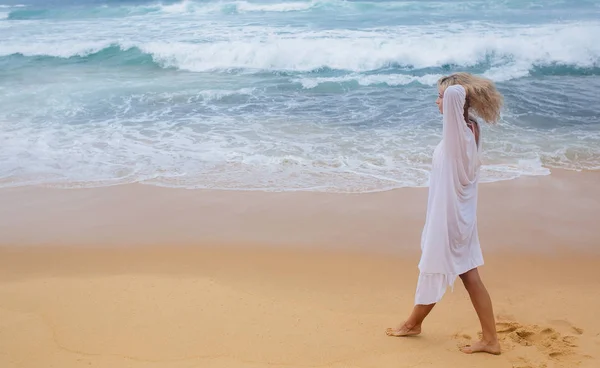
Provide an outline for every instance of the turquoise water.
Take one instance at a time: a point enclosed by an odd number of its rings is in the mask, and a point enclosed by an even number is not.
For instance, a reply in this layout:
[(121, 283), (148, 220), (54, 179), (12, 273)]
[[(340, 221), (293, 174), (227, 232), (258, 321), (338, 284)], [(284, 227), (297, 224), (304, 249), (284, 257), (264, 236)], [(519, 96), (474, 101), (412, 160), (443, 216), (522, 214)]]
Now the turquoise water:
[(39, 184), (70, 187), (111, 185), (134, 182), (188, 188), (204, 188), (357, 192), (426, 185), (433, 150), (441, 135), (441, 119), (435, 105), (437, 78), (457, 70), (480, 73), (494, 80), (507, 99), (501, 125), (483, 128), (483, 181), (494, 181), (526, 175), (545, 175), (550, 168), (600, 169), (600, 0), (474, 1), (188, 1), (178, 2), (85, 0), (12, 2), (0, 0), (0, 187)]

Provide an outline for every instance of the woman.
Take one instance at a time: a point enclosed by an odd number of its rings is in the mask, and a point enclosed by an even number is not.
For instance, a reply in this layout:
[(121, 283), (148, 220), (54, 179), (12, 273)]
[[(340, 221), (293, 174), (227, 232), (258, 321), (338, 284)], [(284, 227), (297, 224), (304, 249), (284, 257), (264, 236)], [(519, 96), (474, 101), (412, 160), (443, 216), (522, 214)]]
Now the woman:
[(485, 352), (493, 354), (500, 354), (491, 299), (480, 278), (477, 268), (484, 264), (478, 236), (476, 212), (477, 202), (477, 188), (479, 173), (479, 127), (476, 121), (470, 117), (470, 112), (492, 125), (499, 120), (503, 98), (491, 81), (466, 73), (457, 73), (438, 80), (439, 95), (436, 102), (443, 117), (443, 139), (434, 150), (426, 219), (421, 241), (422, 254), (419, 266), (420, 273), (417, 285), (414, 308), (409, 318), (397, 328), (391, 328), (386, 331), (389, 336), (411, 336), (420, 334), (422, 322), (440, 300), (448, 287), (452, 287), (457, 277), (461, 278), (469, 294), (480, 321), (483, 333), (481, 341), (460, 349), (466, 353)]

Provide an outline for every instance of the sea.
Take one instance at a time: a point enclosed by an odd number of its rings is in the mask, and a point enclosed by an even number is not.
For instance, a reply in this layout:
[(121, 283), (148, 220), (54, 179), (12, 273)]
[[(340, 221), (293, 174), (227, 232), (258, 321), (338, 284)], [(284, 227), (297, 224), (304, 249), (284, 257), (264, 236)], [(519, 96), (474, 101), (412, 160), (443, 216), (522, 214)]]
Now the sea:
[(456, 70), (479, 74), (493, 80), (506, 99), (500, 124), (482, 127), (482, 182), (514, 179), (522, 176), (548, 175), (552, 169), (600, 170), (600, 0), (442, 0), (398, 1), (376, 0), (186, 0), (182, 1), (126, 0), (0, 0), (0, 187), (38, 185), (65, 188), (97, 187), (133, 183), (181, 188), (356, 193), (388, 190), (393, 188), (427, 186), (433, 149), (441, 139), (442, 119), (435, 104), (437, 79)]

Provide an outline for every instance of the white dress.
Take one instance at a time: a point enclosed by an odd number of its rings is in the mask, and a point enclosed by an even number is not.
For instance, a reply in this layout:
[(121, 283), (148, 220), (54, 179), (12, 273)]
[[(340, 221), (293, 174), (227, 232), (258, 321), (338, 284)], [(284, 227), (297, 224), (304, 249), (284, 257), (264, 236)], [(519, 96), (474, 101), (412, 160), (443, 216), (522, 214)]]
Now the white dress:
[(477, 207), (477, 187), (480, 167), (479, 150), (473, 133), (467, 126), (463, 116), (466, 93), (461, 85), (452, 85), (445, 90), (443, 98), (443, 138), (434, 151), (429, 190), (426, 220), (422, 235), (421, 243), (422, 255), (419, 264), (420, 273), (415, 298), (415, 305), (427, 305), (439, 302), (448, 287), (452, 288), (457, 276), (484, 264), (478, 236), (476, 211)]

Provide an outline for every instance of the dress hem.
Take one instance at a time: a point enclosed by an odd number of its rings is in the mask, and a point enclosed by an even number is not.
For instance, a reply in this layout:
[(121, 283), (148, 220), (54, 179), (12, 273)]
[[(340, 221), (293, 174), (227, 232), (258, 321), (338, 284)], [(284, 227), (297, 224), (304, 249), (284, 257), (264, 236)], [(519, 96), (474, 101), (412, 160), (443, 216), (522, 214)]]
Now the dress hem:
[[(477, 261), (473, 260), (469, 262), (469, 266), (455, 274), (435, 273), (430, 273), (420, 272), (415, 297), (414, 305), (429, 305), (437, 303), (441, 300), (448, 287), (453, 291), (455, 281), (457, 277), (476, 268), (480, 267), (484, 265), (484, 260), (479, 260)], [(428, 293), (423, 294), (422, 286), (426, 283), (424, 279), (431, 277), (436, 278), (434, 288), (438, 291), (434, 297)], [(436, 277), (441, 276), (443, 277)]]

